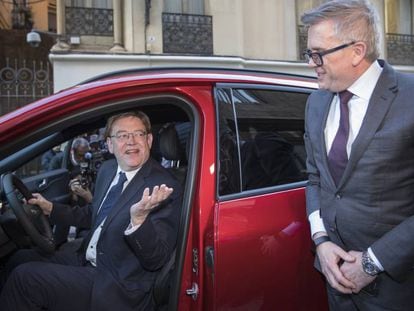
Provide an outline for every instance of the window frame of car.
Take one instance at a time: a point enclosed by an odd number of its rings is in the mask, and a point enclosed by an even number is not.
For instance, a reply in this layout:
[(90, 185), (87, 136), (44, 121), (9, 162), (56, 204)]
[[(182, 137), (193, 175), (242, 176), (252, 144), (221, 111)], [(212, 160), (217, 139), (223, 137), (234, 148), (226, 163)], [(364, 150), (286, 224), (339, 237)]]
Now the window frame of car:
[[(5, 173), (14, 171), (18, 168), (54, 146), (74, 138), (78, 134), (85, 132), (84, 128), (69, 133), (65, 130), (83, 123), (87, 123), (98, 118), (107, 117), (119, 113), (134, 110), (138, 110), (143, 107), (147, 108), (155, 102), (157, 107), (156, 108), (163, 105), (162, 101), (166, 102), (165, 105), (174, 106), (185, 114), (191, 124), (188, 152), (189, 164), (187, 170), (187, 176), (185, 181), (181, 216), (176, 249), (176, 262), (183, 263), (185, 258), (186, 244), (188, 237), (191, 218), (191, 209), (193, 205), (196, 187), (197, 169), (199, 166), (200, 156), (197, 152), (197, 148), (201, 135), (201, 117), (197, 106), (188, 99), (180, 95), (165, 92), (151, 95), (138, 96), (134, 96), (130, 98), (106, 102), (99, 106), (82, 110), (66, 115), (64, 118), (56, 120), (38, 129), (37, 131), (26, 134), (6, 147), (4, 156), (0, 161), (0, 175)], [(178, 305), (179, 294), (181, 287), (181, 279), (184, 267), (183, 264), (177, 264), (172, 277), (170, 295), (170, 305), (174, 306)], [(52, 134), (47, 134), (48, 131), (52, 131)]]
[[(311, 88), (292, 86), (288, 86), (282, 85), (278, 86), (258, 84), (232, 83), (217, 83), (214, 89), (214, 95), (216, 115), (216, 146), (217, 144), (216, 159), (218, 168), (217, 173), (216, 187), (217, 199), (220, 201), (226, 201), (246, 197), (271, 193), (305, 187), (307, 182), (307, 178), (303, 180), (284, 184), (276, 185), (253, 189), (245, 190), (241, 189), (241, 185), (239, 192), (224, 194), (220, 194), (220, 117), (221, 119), (220, 110), (220, 101), (218, 97), (218, 90), (232, 90), (236, 89), (257, 90), (281, 92), (306, 94), (308, 96), (315, 90)], [(237, 112), (235, 112), (235, 105), (232, 97), (231, 99), (231, 103), (233, 107), (233, 116), (237, 121)], [(240, 145), (238, 145), (239, 159), (240, 162)], [(305, 110), (306, 101), (303, 105)], [(236, 134), (239, 135), (238, 129)], [(241, 164), (239, 161), (239, 168)]]

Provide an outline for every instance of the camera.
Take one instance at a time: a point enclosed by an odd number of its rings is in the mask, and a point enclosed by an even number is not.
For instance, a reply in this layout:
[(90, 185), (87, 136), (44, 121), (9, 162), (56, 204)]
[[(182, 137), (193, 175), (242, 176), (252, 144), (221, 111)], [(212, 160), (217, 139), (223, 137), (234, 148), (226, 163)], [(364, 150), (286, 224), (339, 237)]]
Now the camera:
[(85, 189), (93, 183), (96, 179), (97, 173), (103, 162), (106, 158), (108, 151), (107, 149), (98, 149), (85, 153), (85, 161), (80, 162), (80, 176), (81, 176), (80, 180), (81, 186)]
[(81, 162), (80, 165), (80, 179), (79, 181), (82, 188), (86, 189), (92, 182), (92, 177), (90, 171), (88, 162)]
[(40, 33), (34, 32), (36, 31), (32, 31), (28, 33), (27, 34), (26, 39), (27, 43), (31, 45), (33, 47), (37, 47), (39, 46), (41, 42), (41, 38), (39, 34)]

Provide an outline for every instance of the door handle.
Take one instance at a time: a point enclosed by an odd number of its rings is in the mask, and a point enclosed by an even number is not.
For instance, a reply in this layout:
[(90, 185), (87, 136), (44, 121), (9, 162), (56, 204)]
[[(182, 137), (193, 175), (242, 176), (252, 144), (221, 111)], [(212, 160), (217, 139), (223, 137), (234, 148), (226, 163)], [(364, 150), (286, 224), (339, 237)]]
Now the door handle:
[(40, 190), (44, 190), (47, 186), (47, 181), (45, 177), (38, 185), (38, 189)]
[(207, 266), (211, 268), (214, 272), (214, 251), (213, 247), (209, 246), (205, 248), (205, 258)]
[(193, 300), (196, 300), (198, 296), (199, 290), (197, 283), (193, 283), (191, 288), (186, 290), (186, 294), (189, 296), (191, 296)]

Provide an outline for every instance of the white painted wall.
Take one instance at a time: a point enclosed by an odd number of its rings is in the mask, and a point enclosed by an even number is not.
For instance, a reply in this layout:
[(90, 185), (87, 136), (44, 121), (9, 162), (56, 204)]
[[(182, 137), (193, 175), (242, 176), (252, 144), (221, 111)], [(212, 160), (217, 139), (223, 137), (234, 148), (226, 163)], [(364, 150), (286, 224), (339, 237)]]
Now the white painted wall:
[[(296, 74), (310, 76), (315, 76), (314, 71), (308, 67), (306, 63), (301, 62), (273, 61), (245, 59), (238, 57), (209, 57), (187, 56), (136, 55), (78, 54), (50, 54), (50, 59), (53, 64), (54, 76), (54, 91), (57, 92), (63, 89), (70, 87), (95, 76), (114, 71), (137, 68), (162, 67), (202, 67), (239, 68)], [(394, 66), (397, 70), (414, 73), (414, 66)]]
[(313, 70), (309, 69), (306, 63), (294, 62), (256, 60), (245, 59), (238, 57), (209, 57), (187, 56), (136, 55), (78, 54), (50, 54), (50, 59), (53, 64), (54, 76), (54, 91), (57, 92), (61, 90), (75, 85), (83, 81), (92, 77), (113, 71), (136, 68), (163, 67), (212, 67), (241, 68), (267, 71), (278, 72), (283, 72), (310, 76), (314, 76)]

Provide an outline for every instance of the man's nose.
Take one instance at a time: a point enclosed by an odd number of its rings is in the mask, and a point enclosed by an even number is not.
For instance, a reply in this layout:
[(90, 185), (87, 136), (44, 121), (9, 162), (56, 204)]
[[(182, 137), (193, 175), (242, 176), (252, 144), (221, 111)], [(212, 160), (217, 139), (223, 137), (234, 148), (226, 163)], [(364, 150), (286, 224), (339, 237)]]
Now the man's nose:
[(128, 137), (127, 142), (129, 144), (131, 143), (135, 144), (138, 139), (139, 138), (135, 135), (133, 134), (135, 133), (127, 133)]
[(135, 138), (134, 133), (127, 133), (128, 137), (127, 141), (128, 143), (133, 142), (135, 143)]

